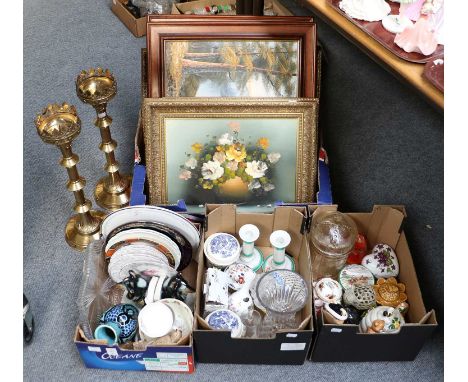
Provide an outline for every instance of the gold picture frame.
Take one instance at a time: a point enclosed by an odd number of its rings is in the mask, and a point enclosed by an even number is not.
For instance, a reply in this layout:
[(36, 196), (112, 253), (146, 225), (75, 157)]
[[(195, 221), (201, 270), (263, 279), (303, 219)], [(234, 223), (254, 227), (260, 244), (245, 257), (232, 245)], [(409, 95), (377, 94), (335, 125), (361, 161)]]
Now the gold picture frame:
[[(281, 99), (263, 98), (145, 98), (142, 107), (142, 120), (150, 204), (160, 204), (173, 203), (183, 198), (189, 206), (215, 202), (225, 202), (243, 204), (270, 204), (276, 201), (305, 203), (313, 201), (317, 185), (318, 134), (317, 129), (318, 99), (304, 98), (285, 98)], [(222, 134), (228, 128), (233, 130)]]

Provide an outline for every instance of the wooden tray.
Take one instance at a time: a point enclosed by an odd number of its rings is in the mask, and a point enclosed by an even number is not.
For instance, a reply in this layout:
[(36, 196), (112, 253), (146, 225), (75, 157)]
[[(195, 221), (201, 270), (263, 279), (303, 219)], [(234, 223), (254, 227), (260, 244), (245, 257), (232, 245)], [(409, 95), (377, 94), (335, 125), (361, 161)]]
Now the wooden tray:
[(426, 63), (424, 68), (423, 77), (425, 78), (438, 89), (444, 93), (444, 63), (442, 63), (437, 65), (433, 62), (439, 59), (444, 60), (444, 56), (442, 55)]
[[(422, 54), (414, 52), (408, 53), (406, 52), (394, 43), (395, 34), (389, 32), (383, 28), (381, 21), (370, 22), (354, 19), (349, 16), (338, 7), (341, 0), (327, 0), (328, 4), (338, 12), (378, 42), (387, 49), (400, 58), (407, 61), (417, 63), (426, 63), (432, 61), (439, 56), (443, 55), (444, 51), (444, 46), (439, 44), (436, 50), (432, 55), (426, 56)], [(389, 1), (389, 4), (391, 8), (391, 14), (398, 14), (399, 12), (400, 3)]]

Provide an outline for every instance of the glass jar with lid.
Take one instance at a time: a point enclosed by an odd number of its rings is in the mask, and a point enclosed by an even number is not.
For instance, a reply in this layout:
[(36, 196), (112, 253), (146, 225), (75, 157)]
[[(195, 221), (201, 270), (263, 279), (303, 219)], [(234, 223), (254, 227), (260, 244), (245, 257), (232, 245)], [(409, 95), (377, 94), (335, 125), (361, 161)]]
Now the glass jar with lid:
[(313, 217), (311, 234), (312, 248), (312, 270), (314, 281), (324, 277), (329, 277), (337, 279), (339, 271), (345, 266), (349, 254), (353, 249), (358, 233), (356, 225), (352, 219), (346, 215), (337, 211), (326, 211), (324, 212), (316, 211)]

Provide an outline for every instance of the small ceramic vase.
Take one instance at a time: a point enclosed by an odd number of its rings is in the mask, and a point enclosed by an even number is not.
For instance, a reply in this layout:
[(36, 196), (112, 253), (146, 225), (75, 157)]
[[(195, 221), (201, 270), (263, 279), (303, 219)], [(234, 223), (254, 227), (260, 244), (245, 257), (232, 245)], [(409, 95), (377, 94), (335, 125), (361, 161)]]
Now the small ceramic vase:
[(287, 231), (282, 230), (278, 230), (273, 232), (270, 236), (270, 243), (273, 248), (273, 254), (266, 258), (263, 265), (263, 269), (265, 273), (273, 270), (277, 270), (282, 269), (294, 271), (295, 269), (295, 265), (294, 260), (289, 256), (285, 254), (286, 247), (290, 244), (291, 240), (290, 236)]
[(235, 313), (229, 310), (224, 309), (220, 309), (213, 312), (206, 317), (206, 321), (209, 326), (214, 330), (230, 330), (232, 338), (241, 338), (245, 333), (245, 327), (242, 322), (239, 316)]
[(368, 328), (377, 333), (376, 329), (381, 327), (381, 323), (377, 323), (378, 325), (374, 324), (376, 320), (380, 320), (384, 322), (384, 326), (380, 329), (380, 333), (398, 333), (401, 327), (405, 322), (398, 309), (392, 307), (384, 306), (379, 306), (369, 310), (361, 320), (359, 325), (359, 329), (361, 333), (368, 333)]
[(214, 266), (222, 269), (236, 262), (239, 258), (241, 252), (241, 248), (239, 242), (234, 236), (227, 233), (216, 233), (209, 236), (206, 240), (204, 246), (204, 252), (209, 262)]
[(335, 303), (337, 304), (341, 302), (342, 295), (343, 293), (342, 288), (337, 281), (330, 278), (322, 278), (316, 282), (314, 287), (314, 291), (317, 297), (321, 300), (327, 303)]
[(254, 308), (254, 303), (249, 291), (250, 286), (254, 279), (257, 274), (252, 271), (245, 274), (245, 279), (243, 285), (240, 289), (229, 296), (228, 308), (242, 318), (246, 317), (250, 315)]
[(328, 303), (324, 303), (324, 311), (325, 311), (330, 315), (333, 322), (330, 323), (339, 324), (343, 324), (348, 318), (348, 314), (347, 312), (341, 304)]
[(136, 333), (138, 321), (137, 321), (139, 313), (137, 308), (133, 305), (129, 304), (118, 304), (104, 312), (94, 333), (94, 337), (99, 340), (106, 340), (109, 346), (118, 343), (123, 343), (133, 339)]
[(360, 310), (364, 310), (372, 308), (376, 305), (375, 294), (373, 286), (367, 285), (354, 285), (346, 290), (343, 296), (343, 300), (346, 305), (351, 305)]
[(339, 281), (344, 290), (349, 289), (353, 285), (374, 285), (374, 278), (372, 272), (368, 269), (362, 265), (352, 264), (344, 267), (340, 272), (339, 277)]
[(382, 277), (384, 278), (393, 277), (397, 277), (399, 273), (399, 264), (398, 259), (395, 252), (389, 245), (385, 244), (377, 244), (369, 255), (365, 256), (362, 261), (362, 265), (369, 269), (376, 278)]
[(378, 304), (388, 306), (397, 307), (401, 303), (407, 301), (407, 295), (404, 293), (406, 288), (403, 283), (398, 283), (394, 277), (391, 277), (387, 279), (380, 278), (374, 286), (374, 290), (376, 295), (376, 300)]

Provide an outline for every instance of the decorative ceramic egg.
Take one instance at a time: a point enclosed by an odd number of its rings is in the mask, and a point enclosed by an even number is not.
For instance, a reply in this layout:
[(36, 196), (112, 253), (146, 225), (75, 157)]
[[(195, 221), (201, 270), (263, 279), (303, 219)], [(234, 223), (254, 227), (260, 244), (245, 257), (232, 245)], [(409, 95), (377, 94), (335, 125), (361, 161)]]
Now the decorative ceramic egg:
[(376, 305), (375, 293), (372, 285), (353, 285), (345, 291), (343, 296), (343, 300), (346, 305), (351, 305), (360, 310), (364, 310), (372, 308)]
[(380, 320), (384, 322), (383, 327), (380, 328), (379, 333), (398, 333), (401, 327), (405, 322), (399, 310), (395, 308), (386, 306), (379, 306), (369, 310), (366, 315), (362, 318), (359, 325), (359, 329), (361, 333), (373, 333), (377, 332), (373, 329), (373, 325), (375, 321)]
[(397, 277), (399, 273), (399, 266), (398, 259), (395, 252), (389, 245), (385, 244), (376, 244), (371, 253), (363, 258), (361, 264), (370, 270), (375, 277), (378, 278), (382, 277), (385, 278), (393, 277)]

